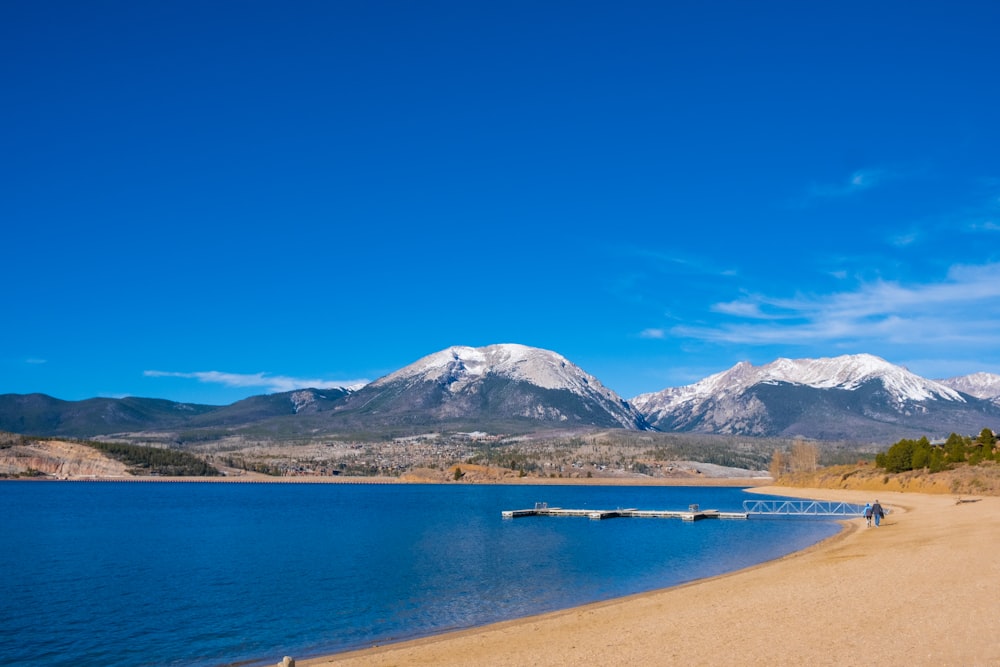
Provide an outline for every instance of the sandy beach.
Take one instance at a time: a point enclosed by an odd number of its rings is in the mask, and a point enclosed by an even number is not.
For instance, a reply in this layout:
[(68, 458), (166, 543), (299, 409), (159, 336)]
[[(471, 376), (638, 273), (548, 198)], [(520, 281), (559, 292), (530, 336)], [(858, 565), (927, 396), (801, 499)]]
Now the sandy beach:
[(876, 497), (893, 511), (879, 528), (867, 528), (863, 519), (848, 520), (842, 533), (807, 550), (739, 572), (668, 589), (445, 635), (297, 662), (301, 666), (489, 665), (493, 666), (674, 665), (1000, 665), (1000, 553), (1000, 497), (958, 497), (954, 496), (762, 487), (760, 493), (865, 503)]

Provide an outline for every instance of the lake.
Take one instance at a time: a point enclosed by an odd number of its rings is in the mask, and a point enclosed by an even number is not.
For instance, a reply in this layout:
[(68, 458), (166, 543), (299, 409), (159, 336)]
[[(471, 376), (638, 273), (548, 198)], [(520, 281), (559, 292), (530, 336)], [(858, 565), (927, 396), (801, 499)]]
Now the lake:
[(669, 487), (34, 482), (0, 482), (0, 661), (41, 665), (101, 664), (210, 666), (274, 664), (285, 654), (301, 658), (476, 626), (670, 586), (764, 562), (818, 542), (838, 531), (836, 522), (788, 518), (686, 522), (674, 519), (501, 518), (501, 510), (526, 508), (543, 501), (552, 506), (598, 509), (685, 509), (689, 506), (741, 512), (743, 499), (758, 498), (731, 487)]

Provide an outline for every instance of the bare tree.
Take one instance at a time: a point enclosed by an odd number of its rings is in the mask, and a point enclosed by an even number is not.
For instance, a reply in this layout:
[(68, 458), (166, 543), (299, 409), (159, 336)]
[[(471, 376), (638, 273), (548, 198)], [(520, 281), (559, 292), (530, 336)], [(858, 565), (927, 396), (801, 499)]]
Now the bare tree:
[(789, 467), (792, 472), (812, 472), (816, 470), (818, 466), (819, 451), (816, 443), (807, 443), (801, 439), (797, 439), (792, 443), (789, 461)]
[(769, 466), (769, 472), (772, 478), (776, 479), (786, 472), (788, 464), (785, 454), (779, 449), (774, 449)]

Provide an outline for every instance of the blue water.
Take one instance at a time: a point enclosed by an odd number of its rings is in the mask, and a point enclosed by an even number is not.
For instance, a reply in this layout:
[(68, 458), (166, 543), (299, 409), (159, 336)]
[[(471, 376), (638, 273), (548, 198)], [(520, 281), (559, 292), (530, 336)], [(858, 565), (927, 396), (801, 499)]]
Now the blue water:
[(0, 493), (0, 662), (39, 665), (107, 664), (213, 666), (244, 662), (253, 665), (277, 662), (284, 654), (301, 658), (485, 624), (678, 584), (769, 560), (817, 542), (838, 530), (833, 522), (790, 519), (685, 522), (674, 519), (501, 518), (501, 510), (531, 507), (537, 501), (570, 508), (685, 509), (694, 502), (705, 508), (740, 511), (747, 494), (732, 488), (650, 487), (250, 484), (163, 483), (154, 484), (3, 482)]

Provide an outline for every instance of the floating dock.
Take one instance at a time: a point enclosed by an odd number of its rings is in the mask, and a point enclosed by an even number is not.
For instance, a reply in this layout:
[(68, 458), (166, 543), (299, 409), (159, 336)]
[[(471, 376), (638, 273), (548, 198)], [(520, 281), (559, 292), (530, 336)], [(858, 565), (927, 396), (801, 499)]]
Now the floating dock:
[(703, 519), (747, 519), (747, 513), (727, 512), (711, 509), (701, 509), (696, 505), (689, 506), (688, 510), (641, 510), (633, 508), (608, 510), (568, 509), (554, 507), (550, 508), (544, 503), (538, 503), (534, 508), (502, 511), (502, 518), (509, 519), (531, 516), (580, 517), (586, 517), (593, 520), (600, 520), (614, 518), (678, 518), (685, 521), (697, 521)]

